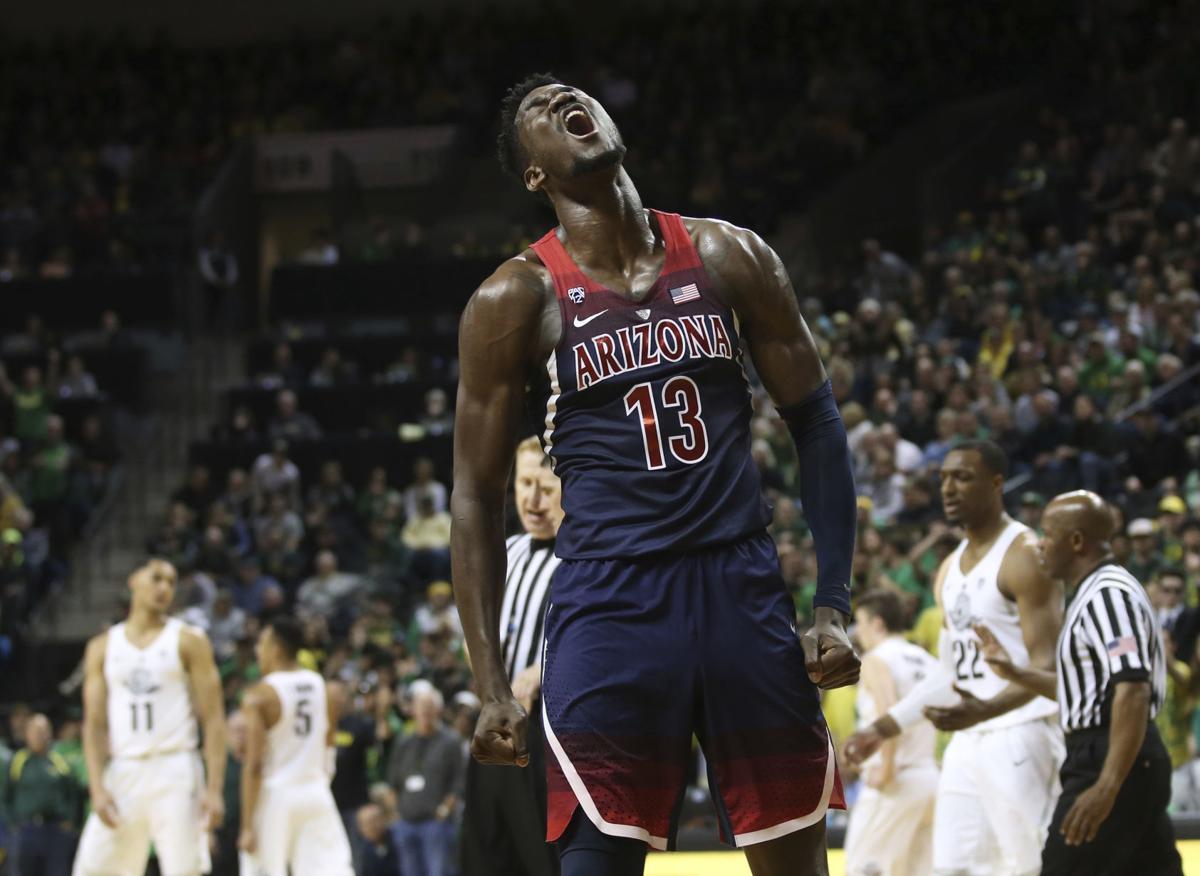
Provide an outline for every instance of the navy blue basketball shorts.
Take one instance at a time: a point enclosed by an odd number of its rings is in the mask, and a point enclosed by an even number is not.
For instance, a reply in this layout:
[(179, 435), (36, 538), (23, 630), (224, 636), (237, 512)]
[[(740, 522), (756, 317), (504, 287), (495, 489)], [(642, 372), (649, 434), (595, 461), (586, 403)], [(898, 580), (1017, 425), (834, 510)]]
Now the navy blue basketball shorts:
[(673, 848), (677, 816), (686, 786), (693, 737), (697, 738), (706, 757), (709, 781), (724, 841), (740, 847), (773, 839), (820, 822), (829, 807), (844, 808), (843, 792), (817, 688), (808, 678), (795, 626), (793, 603), (783, 582), (773, 541), (764, 532), (729, 545), (682, 554), (630, 560), (566, 560), (557, 569), (546, 624), (543, 688), (543, 716), (548, 748), (548, 842), (560, 839), (578, 806), (604, 834), (639, 839), (658, 849)]

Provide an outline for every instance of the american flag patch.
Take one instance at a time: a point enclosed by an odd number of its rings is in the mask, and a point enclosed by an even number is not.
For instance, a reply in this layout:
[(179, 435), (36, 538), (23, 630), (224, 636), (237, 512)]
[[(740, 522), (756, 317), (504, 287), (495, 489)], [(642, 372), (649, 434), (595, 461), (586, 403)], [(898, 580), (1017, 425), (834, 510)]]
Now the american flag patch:
[(673, 303), (677, 305), (696, 300), (700, 298), (700, 293), (696, 284), (692, 283), (681, 287), (670, 290), (670, 295)]
[(1110, 658), (1118, 658), (1137, 652), (1137, 644), (1135, 638), (1131, 636), (1124, 636), (1108, 641), (1105, 645)]

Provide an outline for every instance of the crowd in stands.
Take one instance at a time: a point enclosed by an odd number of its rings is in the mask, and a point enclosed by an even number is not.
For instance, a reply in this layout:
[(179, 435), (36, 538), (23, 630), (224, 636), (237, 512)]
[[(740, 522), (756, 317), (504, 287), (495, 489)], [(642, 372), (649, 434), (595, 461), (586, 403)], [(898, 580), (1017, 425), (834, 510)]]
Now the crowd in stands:
[[(808, 3), (609, 5), (597, 16), (549, 3), (416, 10), (351, 31), (216, 48), (175, 46), (166, 36), (147, 41), (103, 34), (62, 36), (36, 45), (0, 37), (0, 120), (7, 135), (0, 145), (0, 280), (171, 264), (183, 255), (191, 206), (234, 145), (256, 134), (442, 123), (457, 124), (466, 155), (489, 154), (502, 89), (528, 75), (531, 59), (591, 88), (618, 120), (632, 148), (632, 168), (647, 187), (647, 201), (769, 227), (785, 202), (793, 210), (890, 132), (939, 100), (1005, 85), (1042, 67), (1044, 57), (1070, 66), (1086, 43), (1096, 64), (1111, 58), (1110, 32), (1093, 21), (1046, 15), (1034, 1), (978, 5), (936, 16), (915, 0), (879, 6), (861, 1), (834, 9)], [(422, 247), (424, 230), (409, 220), (372, 220), (342, 255), (369, 259)], [(338, 257), (338, 243), (329, 229), (316, 233), (308, 258), (322, 264)], [(481, 244), (468, 235), (453, 244), (462, 255), (481, 251)], [(1147, 31), (1135, 22), (1121, 24), (1123, 40)]]
[(120, 333), (118, 316), (107, 313), (99, 330), (61, 335), (32, 315), (21, 330), (0, 335), (0, 667), (24, 634), (33, 612), (43, 598), (66, 575), (70, 545), (79, 537), (95, 509), (107, 496), (120, 455), (111, 431), (113, 406), (98, 378), (88, 370), (88, 357), (112, 344)]

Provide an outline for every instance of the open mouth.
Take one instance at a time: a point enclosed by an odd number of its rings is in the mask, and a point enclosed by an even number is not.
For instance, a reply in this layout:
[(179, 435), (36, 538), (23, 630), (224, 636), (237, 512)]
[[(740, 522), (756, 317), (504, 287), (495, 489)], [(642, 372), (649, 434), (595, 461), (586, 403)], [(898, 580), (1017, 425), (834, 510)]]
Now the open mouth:
[(596, 132), (596, 125), (591, 116), (580, 105), (568, 109), (564, 118), (564, 125), (568, 133), (577, 138), (584, 138)]

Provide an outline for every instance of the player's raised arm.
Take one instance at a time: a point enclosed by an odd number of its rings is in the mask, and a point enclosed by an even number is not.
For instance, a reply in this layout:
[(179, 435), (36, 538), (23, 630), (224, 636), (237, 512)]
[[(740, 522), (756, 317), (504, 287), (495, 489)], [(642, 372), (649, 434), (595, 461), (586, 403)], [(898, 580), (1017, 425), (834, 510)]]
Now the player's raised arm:
[(83, 746), (89, 781), (89, 790), (92, 806), (100, 819), (110, 828), (116, 828), (119, 817), (114, 801), (102, 782), (108, 753), (107, 703), (108, 695), (104, 672), (107, 633), (103, 633), (89, 641), (85, 655), (85, 676), (83, 688), (84, 719), (83, 724)]
[(210, 642), (204, 634), (195, 629), (185, 628), (180, 635), (180, 653), (185, 670), (189, 676), (194, 708), (203, 734), (203, 751), (206, 773), (206, 789), (204, 807), (209, 830), (215, 830), (224, 819), (224, 777), (227, 753), (226, 734), (222, 687)]
[(801, 501), (812, 530), (818, 565), (817, 591), (813, 599), (815, 625), (803, 640), (810, 677), (824, 689), (852, 684), (858, 680), (859, 665), (844, 630), (850, 611), (850, 581), (856, 529), (856, 494), (845, 428), (814, 341), (802, 317), (793, 287), (779, 257), (757, 234), (722, 223), (706, 223), (697, 240), (706, 267), (716, 276), (738, 318), (754, 366), (794, 438), (799, 456)]
[(483, 706), (472, 745), (472, 754), (482, 762), (527, 765), (526, 737), (527, 715), (513, 697), (502, 659), (499, 641), (499, 614), (506, 570), (503, 515), (506, 489), (530, 364), (536, 351), (543, 290), (529, 267), (509, 261), (483, 284), (469, 302), (461, 320), (459, 346), (460, 371), (454, 439), (454, 482), (451, 506), (453, 520), (451, 544), (455, 596)]

